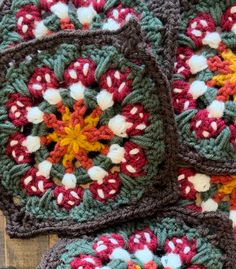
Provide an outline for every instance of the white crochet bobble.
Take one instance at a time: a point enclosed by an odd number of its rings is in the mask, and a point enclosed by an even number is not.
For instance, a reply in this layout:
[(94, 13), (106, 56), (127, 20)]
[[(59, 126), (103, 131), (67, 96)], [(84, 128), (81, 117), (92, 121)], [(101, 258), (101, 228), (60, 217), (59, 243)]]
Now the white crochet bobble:
[(121, 260), (125, 262), (129, 262), (130, 260), (130, 255), (125, 249), (118, 247), (120, 248), (115, 248), (112, 253), (110, 257), (111, 260), (117, 259)]
[(210, 179), (212, 179), (208, 176), (204, 174), (203, 174), (198, 173), (193, 176), (189, 177), (188, 179), (193, 185), (195, 190), (199, 192), (204, 192), (208, 190), (209, 190), (210, 186)]
[(102, 110), (106, 110), (107, 108), (112, 107), (114, 103), (113, 98), (113, 94), (112, 94), (105, 90), (101, 90), (103, 91), (100, 91), (96, 98), (97, 98), (97, 102), (100, 107)]
[(110, 119), (108, 125), (108, 127), (112, 130), (114, 134), (120, 137), (127, 137), (127, 135), (126, 131), (130, 126), (131, 128), (132, 124), (126, 122), (126, 118), (124, 116), (120, 115), (116, 115), (116, 116)]
[(94, 9), (92, 5), (91, 5), (87, 7), (81, 7), (77, 9), (77, 15), (78, 19), (82, 25), (87, 24), (91, 24), (93, 20), (94, 16), (95, 17), (97, 13)]
[(51, 12), (53, 13), (61, 19), (65, 19), (69, 17), (68, 12), (68, 5), (64, 3), (60, 2), (57, 3), (50, 8)]
[(44, 25), (43, 21), (40, 21), (40, 22), (36, 24), (36, 26), (34, 30), (34, 34), (36, 38), (40, 38), (45, 36), (48, 35), (49, 31), (49, 29)]
[(29, 137), (28, 135), (24, 141), (23, 141), (22, 145), (26, 147), (29, 153), (36, 152), (40, 147), (40, 137), (38, 136), (33, 136), (29, 135)]
[(103, 27), (102, 27), (104, 30), (108, 30), (113, 31), (118, 30), (120, 27), (119, 23), (117, 23), (114, 19), (110, 18), (103, 24)]
[(193, 82), (190, 86), (189, 92), (190, 92), (194, 99), (196, 99), (203, 95), (207, 90), (207, 86), (206, 86), (205, 82), (197, 80)]
[(190, 67), (191, 73), (194, 74), (195, 74), (207, 68), (208, 67), (207, 60), (203, 55), (194, 55), (189, 59), (188, 63)]
[(76, 187), (77, 179), (76, 181), (76, 176), (73, 174), (66, 173), (63, 177), (62, 182), (62, 183), (65, 187), (67, 189), (72, 189)]
[(43, 121), (43, 117), (44, 113), (37, 107), (32, 107), (31, 109), (30, 107), (26, 116), (27, 120), (32, 123), (37, 124), (42, 122)]
[(102, 182), (103, 178), (108, 175), (107, 171), (106, 171), (102, 168), (98, 166), (95, 166), (91, 167), (88, 171), (88, 173), (90, 177), (93, 181), (97, 181)]
[(202, 202), (201, 205), (203, 212), (216, 211), (218, 207), (218, 205), (213, 199), (209, 198), (208, 200)]
[(55, 89), (48, 89), (44, 92), (43, 97), (48, 103), (52, 105), (56, 105), (57, 103), (61, 102), (62, 99), (59, 91)]
[(207, 108), (207, 109), (209, 113), (209, 117), (212, 117), (219, 118), (223, 117), (224, 112), (225, 108), (225, 103), (217, 100), (214, 100)]
[(211, 32), (213, 33), (207, 33), (203, 40), (202, 41), (203, 44), (205, 45), (209, 45), (209, 47), (216, 49), (217, 49), (221, 41), (221, 39), (220, 34), (216, 32)]
[(78, 100), (84, 99), (84, 92), (86, 88), (85, 87), (81, 82), (77, 82), (79, 83), (75, 83), (70, 86), (70, 95), (73, 99)]
[(112, 144), (109, 149), (109, 151), (107, 155), (107, 157), (111, 159), (112, 163), (117, 164), (121, 163), (122, 159), (123, 160), (125, 152), (125, 149), (119, 145), (117, 144)]
[(50, 176), (50, 172), (52, 167), (52, 163), (49, 161), (47, 160), (45, 160), (41, 162), (38, 165), (38, 175), (41, 175), (47, 178), (51, 177)]

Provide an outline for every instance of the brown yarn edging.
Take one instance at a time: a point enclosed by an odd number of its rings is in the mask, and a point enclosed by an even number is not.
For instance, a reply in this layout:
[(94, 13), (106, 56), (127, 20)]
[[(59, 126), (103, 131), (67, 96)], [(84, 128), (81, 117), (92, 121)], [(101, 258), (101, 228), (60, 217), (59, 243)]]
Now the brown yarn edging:
[(154, 13), (162, 22), (164, 26), (164, 30), (162, 33), (162, 40), (157, 52), (158, 55), (162, 55), (164, 58), (163, 69), (169, 80), (172, 78), (175, 59), (176, 56), (177, 42), (176, 43), (177, 38), (178, 28), (180, 20), (180, 7), (179, 0), (149, 0), (148, 2), (151, 9)]
[(218, 161), (210, 160), (204, 157), (203, 157), (198, 153), (191, 149), (187, 145), (181, 144), (180, 146), (180, 150), (178, 154), (180, 161), (183, 161), (199, 171), (199, 172), (206, 173), (210, 175), (220, 175), (235, 174), (236, 172), (236, 162), (232, 160), (223, 161)]
[[(158, 221), (165, 217), (172, 217), (176, 218), (176, 222), (184, 223), (194, 228), (198, 231), (200, 235), (208, 239), (210, 243), (217, 247), (221, 249), (223, 253), (223, 258), (224, 265), (223, 269), (235, 269), (236, 249), (236, 242), (233, 238), (232, 226), (229, 220), (225, 215), (218, 213), (213, 212), (203, 213), (199, 213), (177, 207), (167, 207), (155, 213), (154, 218)], [(46, 252), (41, 261), (37, 269), (54, 269), (60, 265), (60, 256), (66, 251), (65, 247), (74, 241), (76, 241), (80, 238), (60, 238), (53, 248)], [(89, 239), (91, 240), (97, 235), (93, 234), (94, 235), (84, 236), (79, 239)], [(213, 231), (215, 233), (212, 235)]]
[(141, 200), (136, 204), (132, 204), (115, 209), (111, 212), (97, 217), (84, 223), (79, 223), (71, 219), (61, 220), (51, 219), (39, 219), (27, 212), (24, 208), (14, 205), (12, 196), (0, 185), (0, 206), (7, 218), (7, 231), (11, 237), (29, 237), (41, 233), (55, 232), (62, 233), (69, 235), (81, 235), (118, 222), (123, 222), (137, 217), (148, 216), (158, 207), (168, 204), (174, 203), (178, 198), (178, 194), (176, 178), (176, 165), (178, 140), (173, 110), (171, 104), (170, 91), (170, 87), (169, 83), (157, 64), (153, 56), (143, 49), (146, 45), (142, 42), (140, 25), (134, 20), (131, 20), (127, 25), (115, 32), (105, 31), (64, 31), (44, 38), (22, 43), (10, 49), (0, 52), (0, 83), (3, 83), (5, 75), (9, 62), (19, 63), (24, 59), (26, 55), (32, 54), (40, 50), (45, 50), (49, 51), (59, 44), (67, 42), (75, 44), (79, 47), (91, 43), (100, 46), (111, 44), (122, 53), (130, 60), (140, 60), (146, 67), (144, 71), (155, 82), (157, 90), (156, 92), (160, 100), (160, 108), (159, 113), (163, 120), (165, 135), (165, 153), (164, 160), (160, 167), (159, 175), (157, 176), (155, 185), (146, 190)]

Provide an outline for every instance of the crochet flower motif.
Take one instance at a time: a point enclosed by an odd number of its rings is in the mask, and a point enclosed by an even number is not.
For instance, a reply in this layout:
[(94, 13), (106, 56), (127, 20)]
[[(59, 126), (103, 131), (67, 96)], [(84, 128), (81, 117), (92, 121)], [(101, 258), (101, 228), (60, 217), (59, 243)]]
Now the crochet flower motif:
[(235, 159), (236, 153), (236, 133), (235, 129), (236, 109), (235, 67), (236, 57), (234, 52), (228, 45), (227, 35), (235, 34), (235, 5), (223, 11), (220, 25), (216, 22), (210, 13), (196, 13), (194, 18), (190, 19), (186, 16), (184, 23), (185, 27), (180, 35), (180, 40), (183, 40), (183, 45), (178, 48), (175, 66), (175, 80), (172, 86), (172, 90), (173, 104), (177, 118), (179, 129), (182, 135), (183, 142), (196, 150), (202, 156), (206, 158), (218, 161), (223, 158), (230, 159)]
[[(109, 268), (109, 261), (120, 260), (128, 264), (128, 269), (157, 269), (157, 265), (154, 260), (154, 254), (158, 246), (158, 237), (152, 232), (150, 228), (146, 228), (142, 230), (136, 230), (135, 233), (130, 236), (127, 243), (127, 248), (125, 245), (125, 240), (123, 236), (119, 234), (114, 234), (102, 235), (94, 242), (92, 246), (96, 256), (81, 254), (73, 259), (70, 264), (72, 269), (84, 268)], [(191, 259), (196, 253), (196, 240), (188, 241), (185, 236), (180, 238), (167, 239), (164, 246), (165, 256), (161, 257), (162, 268), (166, 268), (176, 261), (177, 261), (179, 267), (185, 264), (188, 265)], [(133, 258), (141, 262), (142, 266), (134, 262)], [(104, 266), (108, 263), (108, 267)]]
[(21, 165), (26, 164), (30, 167), (20, 178), (20, 187), (27, 196), (42, 197), (50, 192), (59, 207), (69, 210), (82, 203), (84, 195), (89, 192), (92, 198), (99, 202), (104, 203), (117, 198), (122, 187), (122, 177), (133, 178), (136, 182), (141, 177), (146, 176), (146, 165), (148, 164), (144, 148), (130, 139), (145, 135), (145, 130), (150, 124), (150, 113), (147, 112), (142, 103), (129, 103), (122, 105), (122, 100), (132, 92), (131, 68), (126, 68), (122, 71), (117, 68), (108, 68), (101, 76), (99, 80), (95, 79), (96, 64), (92, 59), (80, 57), (69, 63), (63, 73), (63, 82), (60, 82), (53, 70), (45, 65), (34, 68), (29, 76), (27, 85), (28, 95), (26, 96), (20, 93), (8, 93), (6, 105), (9, 120), (13, 126), (18, 127), (17, 131), (9, 136), (6, 147), (6, 155), (17, 164)]
[(190, 203), (187, 207), (195, 211), (201, 211), (206, 212), (219, 210), (228, 212), (230, 218), (233, 222), (233, 227), (236, 228), (236, 178), (234, 175), (218, 176), (209, 176), (204, 174), (198, 173), (192, 168), (179, 168), (178, 173), (178, 177), (179, 187), (181, 192), (181, 196), (183, 200), (190, 202)]
[[(154, 223), (154, 228), (147, 227), (126, 233), (126, 231), (121, 233), (108, 233), (100, 235), (91, 242), (76, 242), (77, 247), (82, 245), (84, 251), (77, 251), (76, 256), (74, 253), (72, 261), (70, 258), (70, 268), (75, 269), (113, 269), (117, 268), (117, 264), (123, 264), (124, 268), (133, 269), (140, 269), (175, 268), (173, 269), (181, 268), (202, 269), (207, 268), (203, 259), (199, 260), (197, 257), (201, 251), (201, 239), (197, 241), (194, 229), (191, 229), (193, 233), (191, 237), (185, 234), (179, 226), (178, 231), (174, 230), (169, 231), (171, 224), (169, 223), (170, 226), (163, 225), (159, 231)], [(162, 233), (162, 229), (165, 229), (165, 236), (161, 240)], [(69, 249), (75, 249), (72, 243)], [(209, 244), (205, 242), (205, 247), (208, 248)], [(211, 260), (214, 264), (216, 261)], [(86, 249), (90, 249), (87, 253)]]
[(41, 38), (57, 32), (61, 30), (77, 30), (100, 29), (113, 31), (117, 30), (123, 26), (132, 18), (142, 22), (145, 32), (150, 19), (152, 20), (153, 28), (152, 30), (149, 26), (149, 31), (153, 33), (152, 38), (147, 42), (158, 42), (159, 36), (154, 30), (157, 27), (161, 26), (162, 24), (149, 9), (147, 5), (141, 1), (134, 2), (132, 1), (122, 1), (90, 0), (41, 0), (34, 2), (28, 0), (21, 2), (13, 0), (11, 7), (11, 15), (6, 16), (2, 22), (2, 26), (5, 31), (2, 37), (2, 48), (13, 45), (23, 40), (31, 40), (37, 38)]

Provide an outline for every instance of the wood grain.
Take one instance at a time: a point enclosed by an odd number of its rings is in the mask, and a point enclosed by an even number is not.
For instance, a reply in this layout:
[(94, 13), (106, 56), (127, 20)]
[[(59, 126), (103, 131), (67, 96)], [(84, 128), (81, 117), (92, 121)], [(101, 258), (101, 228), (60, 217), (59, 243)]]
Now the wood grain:
[(30, 239), (10, 239), (8, 235), (6, 234), (5, 229), (5, 219), (0, 210), (0, 267), (7, 266), (13, 266), (19, 269), (35, 269), (40, 262), (42, 255), (51, 247), (55, 244), (58, 238), (56, 235), (44, 236), (40, 236)]

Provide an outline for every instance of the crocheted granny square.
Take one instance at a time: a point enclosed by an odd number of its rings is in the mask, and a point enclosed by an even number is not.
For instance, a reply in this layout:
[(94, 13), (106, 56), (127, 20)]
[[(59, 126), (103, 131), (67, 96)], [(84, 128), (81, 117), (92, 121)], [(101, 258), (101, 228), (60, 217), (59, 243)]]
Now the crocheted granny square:
[(181, 158), (185, 161), (189, 162), (201, 170), (215, 174), (220, 173), (236, 173), (236, 91), (235, 68), (236, 58), (235, 54), (236, 36), (236, 8), (235, 1), (207, 0), (202, 0), (197, 4), (190, 6), (188, 10), (182, 14), (179, 32), (177, 56), (175, 67), (175, 80), (172, 87), (173, 104), (176, 115), (176, 119), (181, 137)]
[[(126, 23), (130, 18), (134, 18), (139, 21), (149, 47), (152, 47), (154, 54), (158, 56), (158, 59), (166, 65), (168, 61), (162, 51), (158, 51), (160, 42), (164, 43), (167, 37), (172, 33), (172, 41), (176, 37), (176, 21), (179, 16), (178, 5), (175, 0), (154, 0), (149, 3), (141, 0), (23, 0), (5, 0), (2, 4), (2, 8), (0, 8), (0, 14), (2, 17), (0, 24), (0, 50), (10, 47), (17, 43), (43, 37), (62, 30), (84, 30), (88, 29), (93, 30), (99, 29), (110, 30), (117, 30)], [(173, 46), (173, 42), (165, 45), (164, 47)], [(156, 9), (157, 6), (161, 8)]]
[(182, 167), (178, 169), (178, 180), (179, 186), (181, 193), (181, 200), (179, 204), (189, 209), (199, 212), (221, 211), (226, 213), (232, 221), (235, 237), (236, 238), (236, 175), (209, 175), (201, 173), (192, 168)]
[[(177, 198), (175, 176), (176, 130), (168, 92), (169, 85), (157, 66), (154, 58), (138, 47), (141, 35), (137, 23), (133, 21), (115, 34), (100, 32), (65, 32), (47, 38), (43, 41), (38, 40), (17, 46), (0, 54), (0, 96), (1, 108), (0, 138), (1, 147), (0, 164), (1, 183), (3, 187), (1, 199), (4, 210), (9, 219), (8, 230), (12, 236), (24, 236), (49, 230), (82, 232), (99, 228), (109, 222), (122, 221), (134, 216), (152, 212), (159, 205), (173, 202)], [(11, 196), (4, 197), (8, 191)]]
[(156, 218), (128, 224), (108, 230), (102, 232), (94, 236), (70, 239), (61, 239), (44, 257), (38, 269), (112, 269), (159, 269), (165, 268), (180, 269), (184, 268), (193, 269), (210, 269), (233, 268), (233, 258), (236, 254), (235, 249), (235, 242), (230, 231), (230, 225), (227, 220), (217, 215), (209, 214), (204, 216), (191, 213), (187, 213), (177, 208), (171, 208), (167, 211), (159, 212)]

